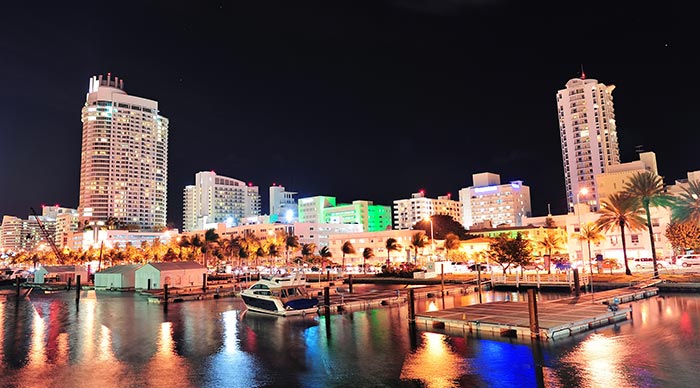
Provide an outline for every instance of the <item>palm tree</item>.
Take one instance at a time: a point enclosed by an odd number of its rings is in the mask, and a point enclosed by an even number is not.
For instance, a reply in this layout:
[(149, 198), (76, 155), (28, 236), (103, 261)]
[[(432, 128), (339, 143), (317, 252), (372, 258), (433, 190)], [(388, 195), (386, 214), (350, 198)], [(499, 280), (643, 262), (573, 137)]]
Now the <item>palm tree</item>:
[(310, 243), (306, 244), (302, 244), (301, 247), (301, 253), (305, 260), (308, 260), (308, 256), (309, 256), (313, 255), (316, 250), (316, 244), (314, 243)]
[(579, 232), (572, 234), (572, 237), (582, 242), (586, 241), (588, 246), (589, 265), (591, 272), (592, 277), (591, 248), (591, 243), (597, 243), (605, 240), (605, 237), (593, 223), (589, 222), (581, 225)]
[(187, 236), (182, 236), (177, 239), (177, 244), (179, 247), (179, 252), (178, 257), (179, 255), (179, 260), (182, 261), (182, 249), (184, 248), (188, 248), (192, 246), (191, 244), (192, 238)]
[(551, 274), (551, 265), (552, 251), (562, 249), (565, 242), (563, 238), (555, 231), (551, 229), (547, 229), (542, 239), (537, 241), (537, 245), (543, 249), (547, 250), (547, 254), (549, 258), (549, 263), (544, 263), (547, 268), (548, 274)]
[(276, 266), (276, 261), (280, 254), (280, 247), (278, 242), (276, 241), (272, 241), (270, 242), (269, 242), (267, 250), (268, 254), (273, 260), (272, 260), (275, 264)]
[(202, 248), (202, 252), (204, 253), (204, 261), (203, 263), (205, 268), (209, 268), (208, 267), (207, 259), (210, 253), (219, 243), (220, 236), (218, 234), (214, 229), (209, 229), (205, 231), (204, 240), (204, 244)]
[(372, 248), (367, 247), (367, 248), (364, 249), (362, 254), (363, 258), (363, 273), (366, 273), (366, 261), (374, 257), (375, 256)]
[(231, 236), (229, 239), (222, 240), (222, 245), (223, 251), (228, 255), (230, 263), (233, 263), (233, 257), (239, 254), (241, 248), (240, 237)]
[(287, 235), (285, 238), (286, 266), (289, 262), (289, 256), (290, 250), (294, 250), (299, 249), (301, 245), (300, 245), (298, 236), (294, 235)]
[(670, 200), (668, 196), (663, 193), (664, 188), (662, 178), (650, 171), (641, 173), (635, 173), (625, 185), (624, 191), (631, 197), (637, 199), (645, 211), (647, 224), (650, 239), (654, 271), (654, 278), (658, 278), (657, 258), (654, 239), (653, 230), (649, 206), (668, 206)]
[(631, 276), (631, 271), (629, 267), (626, 249), (625, 228), (632, 231), (645, 229), (644, 220), (642, 217), (643, 213), (638, 204), (637, 200), (621, 193), (616, 193), (611, 195), (606, 199), (601, 200), (601, 208), (599, 211), (600, 216), (595, 224), (600, 230), (605, 231), (620, 229), (623, 250), (623, 254), (626, 274)]
[(686, 222), (690, 222), (700, 227), (700, 181), (688, 181), (688, 187), (683, 187), (684, 193), (682, 193), (671, 201), (672, 221), (679, 223)]
[(452, 233), (449, 233), (445, 236), (444, 247), (446, 251), (446, 258), (449, 258), (450, 251), (459, 248), (461, 244), (459, 236), (456, 235)]
[(345, 255), (348, 254), (355, 254), (356, 252), (355, 248), (354, 247), (350, 241), (345, 241), (343, 244), (341, 249), (343, 254), (342, 261), (342, 267), (341, 271), (345, 271)]
[(330, 258), (332, 257), (332, 253), (328, 247), (329, 246), (324, 246), (319, 250), (319, 254), (323, 260), (322, 267), (322, 269), (326, 267), (325, 263), (326, 259)]
[(391, 261), (390, 259), (390, 255), (392, 251), (398, 251), (402, 248), (401, 247), (400, 243), (399, 245), (396, 239), (392, 238), (388, 238), (386, 242), (385, 247), (386, 247), (388, 256), (387, 261), (387, 265), (389, 265)]
[(411, 246), (413, 247), (414, 251), (414, 262), (418, 263), (417, 262), (418, 249), (420, 248), (424, 248), (427, 244), (428, 238), (425, 233), (426, 232), (421, 231), (413, 234), (411, 238)]

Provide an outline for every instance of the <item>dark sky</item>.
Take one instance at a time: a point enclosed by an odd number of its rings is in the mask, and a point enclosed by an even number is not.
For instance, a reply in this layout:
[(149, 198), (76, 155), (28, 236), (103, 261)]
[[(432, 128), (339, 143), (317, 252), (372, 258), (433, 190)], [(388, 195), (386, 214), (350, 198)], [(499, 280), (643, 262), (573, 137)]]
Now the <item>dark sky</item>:
[(500, 174), (503, 181), (522, 180), (531, 187), (533, 215), (546, 215), (548, 202), (556, 214), (565, 211), (564, 182), (554, 94), (571, 78), (579, 76), (582, 63), (588, 77), (618, 86), (614, 94), (622, 161), (636, 160), (635, 145), (657, 153), (660, 172), (668, 183), (700, 168), (698, 120), (697, 43), (693, 41), (691, 14), (670, 7), (670, 2), (566, 1), (547, 3), (499, 0), (249, 1), (203, 1), (15, 2), (0, 9), (0, 213), (27, 217), (29, 207), (51, 202), (75, 208), (78, 204), (81, 133), (80, 112), (91, 75), (111, 73), (124, 79), (127, 93), (157, 100), (162, 114), (170, 119), (168, 219), (179, 227), (181, 223), (183, 186), (193, 183), (195, 172), (209, 170), (259, 185), (267, 214), (267, 187), (275, 181), (303, 195), (336, 195), (340, 201), (367, 199), (387, 205), (422, 188), (432, 197), (471, 185), (471, 174), (486, 171)]

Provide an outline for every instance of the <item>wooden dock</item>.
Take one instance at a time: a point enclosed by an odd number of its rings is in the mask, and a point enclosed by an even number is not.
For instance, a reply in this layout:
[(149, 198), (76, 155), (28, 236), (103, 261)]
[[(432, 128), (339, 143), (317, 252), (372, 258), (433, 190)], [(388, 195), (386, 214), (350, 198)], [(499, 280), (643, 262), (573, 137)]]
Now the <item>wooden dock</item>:
[(486, 333), (497, 336), (518, 337), (530, 338), (538, 334), (540, 339), (551, 340), (568, 336), (627, 319), (627, 315), (632, 309), (613, 305), (613, 300), (622, 303), (655, 295), (659, 292), (656, 287), (630, 288), (605, 291), (594, 295), (586, 294), (578, 297), (538, 302), (539, 333), (532, 333), (530, 327), (530, 317), (528, 302), (493, 302), (417, 314), (415, 318), (417, 328), (429, 331), (447, 332), (451, 334), (465, 335), (472, 333)]

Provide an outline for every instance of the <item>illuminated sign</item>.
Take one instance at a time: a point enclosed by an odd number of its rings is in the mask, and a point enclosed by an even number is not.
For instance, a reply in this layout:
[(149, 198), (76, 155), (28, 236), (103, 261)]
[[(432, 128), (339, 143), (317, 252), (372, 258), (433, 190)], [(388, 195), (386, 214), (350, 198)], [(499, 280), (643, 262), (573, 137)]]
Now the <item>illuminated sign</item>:
[(514, 182), (512, 183), (511, 184), (512, 188), (518, 189), (520, 188), (520, 184)]
[(498, 186), (487, 186), (485, 187), (480, 187), (474, 188), (474, 192), (477, 193), (484, 193), (493, 192), (498, 190)]

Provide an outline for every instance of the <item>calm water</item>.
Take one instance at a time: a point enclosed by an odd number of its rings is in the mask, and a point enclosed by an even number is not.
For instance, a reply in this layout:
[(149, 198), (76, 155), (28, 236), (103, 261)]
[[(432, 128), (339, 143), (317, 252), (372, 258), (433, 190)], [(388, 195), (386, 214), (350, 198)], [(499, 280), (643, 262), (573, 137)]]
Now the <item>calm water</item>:
[[(445, 387), (464, 386), (487, 387), (695, 387), (700, 379), (700, 295), (661, 296), (633, 303), (633, 320), (552, 343), (541, 344), (486, 336), (465, 338), (425, 332), (409, 335), (406, 305), (331, 315), (329, 322), (322, 317), (277, 318), (247, 313), (239, 298), (171, 304), (166, 313), (160, 305), (148, 304), (144, 298), (131, 294), (106, 293), (84, 292), (77, 311), (73, 292), (48, 295), (34, 294), (18, 303), (13, 296), (0, 295), (0, 387), (381, 387), (386, 386)], [(445, 307), (475, 302), (475, 294), (445, 299)], [(417, 310), (442, 308), (443, 300), (420, 300)], [(518, 299), (522, 295), (507, 293), (490, 293), (484, 300)]]

